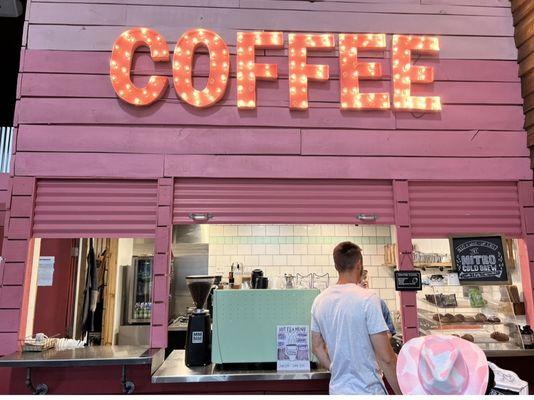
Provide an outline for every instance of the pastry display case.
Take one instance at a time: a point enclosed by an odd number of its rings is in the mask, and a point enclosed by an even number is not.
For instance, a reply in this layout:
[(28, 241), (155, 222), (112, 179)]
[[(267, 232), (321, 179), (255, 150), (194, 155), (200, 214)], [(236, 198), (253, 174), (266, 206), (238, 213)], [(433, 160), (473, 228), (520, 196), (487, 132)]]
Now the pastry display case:
[(507, 287), (495, 285), (489, 286), (431, 285), (433, 286), (423, 286), (423, 290), (418, 293), (418, 312), (419, 326), (421, 335), (436, 334), (446, 334), (455, 335), (475, 343), (485, 350), (515, 350), (524, 348), (519, 328)]

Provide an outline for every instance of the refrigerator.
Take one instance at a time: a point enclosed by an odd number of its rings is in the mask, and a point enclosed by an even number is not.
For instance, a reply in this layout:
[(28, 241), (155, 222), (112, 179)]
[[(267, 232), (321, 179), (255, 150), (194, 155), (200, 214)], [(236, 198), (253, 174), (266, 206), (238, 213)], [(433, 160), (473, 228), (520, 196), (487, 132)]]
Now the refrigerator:
[(134, 256), (132, 259), (132, 266), (128, 270), (128, 295), (127, 318), (128, 324), (132, 324), (149, 323), (151, 318), (152, 304), (152, 280), (153, 256)]

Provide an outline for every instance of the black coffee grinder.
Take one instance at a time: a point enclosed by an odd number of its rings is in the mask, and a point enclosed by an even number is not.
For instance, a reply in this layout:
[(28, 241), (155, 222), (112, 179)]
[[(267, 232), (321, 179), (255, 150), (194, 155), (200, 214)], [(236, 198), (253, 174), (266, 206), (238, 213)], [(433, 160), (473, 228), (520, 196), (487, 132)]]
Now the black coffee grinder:
[(211, 320), (209, 311), (203, 308), (214, 282), (215, 277), (203, 275), (186, 276), (186, 282), (195, 304), (195, 309), (188, 319), (188, 324), (185, 348), (185, 364), (190, 367), (197, 366), (204, 366), (211, 363)]

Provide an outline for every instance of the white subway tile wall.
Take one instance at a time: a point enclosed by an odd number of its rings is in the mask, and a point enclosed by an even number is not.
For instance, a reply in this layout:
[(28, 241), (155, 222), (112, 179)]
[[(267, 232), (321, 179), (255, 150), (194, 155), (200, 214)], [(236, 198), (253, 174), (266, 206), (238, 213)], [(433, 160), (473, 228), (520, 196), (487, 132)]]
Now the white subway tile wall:
[(397, 310), (397, 297), (394, 290), (393, 269), (383, 266), (384, 244), (391, 244), (391, 230), (389, 226), (320, 225), (209, 225), (209, 273), (228, 275), (231, 263), (237, 261), (243, 264), (246, 272), (260, 267), (267, 276), (273, 278), (288, 273), (294, 274), (299, 273), (304, 275), (313, 272), (318, 274), (329, 273), (332, 285), (336, 281), (337, 277), (332, 258), (332, 250), (338, 242), (350, 240), (362, 247), (364, 268), (368, 270), (370, 287), (385, 300), (391, 311)]

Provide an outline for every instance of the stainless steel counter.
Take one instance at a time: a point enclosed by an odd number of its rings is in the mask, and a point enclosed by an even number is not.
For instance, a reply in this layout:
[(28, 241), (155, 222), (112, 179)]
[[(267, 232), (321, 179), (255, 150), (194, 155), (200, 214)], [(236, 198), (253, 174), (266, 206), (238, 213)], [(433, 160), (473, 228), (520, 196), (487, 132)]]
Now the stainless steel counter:
[(512, 350), (484, 350), (484, 352), (488, 358), (509, 357), (530, 357), (534, 356), (534, 349), (516, 349)]
[(83, 366), (122, 365), (134, 365), (151, 364), (156, 354), (161, 352), (149, 350), (146, 346), (134, 346), (126, 345), (124, 346), (93, 346), (68, 350), (58, 350), (52, 349), (42, 352), (17, 352), (0, 358), (0, 367), (60, 367)]
[(318, 369), (307, 372), (278, 372), (275, 370), (245, 370), (241, 371), (231, 370), (222, 370), (213, 364), (205, 367), (198, 367), (190, 368), (185, 365), (185, 350), (174, 350), (153, 375), (152, 378), (152, 383), (184, 383), (207, 382), (244, 381), (294, 380), (306, 380), (329, 379), (331, 374), (325, 369)]
[(126, 378), (126, 366), (133, 365), (151, 365), (151, 375), (161, 366), (164, 358), (164, 349), (149, 349), (145, 346), (119, 346), (94, 346), (65, 350), (58, 350), (52, 349), (42, 352), (17, 352), (0, 358), (0, 367), (18, 367), (27, 369), (25, 384), (32, 394), (48, 394), (48, 386), (45, 382), (35, 385), (32, 381), (32, 367), (81, 367), (114, 365), (122, 367), (121, 382), (124, 393), (129, 394), (135, 391), (135, 383)]
[(188, 322), (183, 322), (175, 321), (168, 326), (168, 331), (187, 331)]

